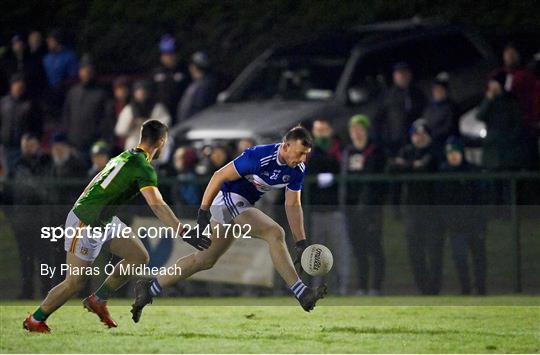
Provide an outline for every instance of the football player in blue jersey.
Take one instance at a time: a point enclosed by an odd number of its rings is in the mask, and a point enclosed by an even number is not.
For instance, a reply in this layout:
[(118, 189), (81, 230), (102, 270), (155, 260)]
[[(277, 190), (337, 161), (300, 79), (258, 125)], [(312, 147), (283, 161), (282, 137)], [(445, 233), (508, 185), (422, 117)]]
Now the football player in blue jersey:
[[(311, 311), (318, 300), (326, 294), (326, 285), (315, 288), (306, 287), (296, 271), (301, 269), (300, 261), (302, 253), (307, 246), (301, 203), (301, 193), (306, 166), (305, 162), (313, 144), (311, 134), (299, 125), (288, 132), (281, 143), (256, 146), (248, 149), (235, 159), (214, 173), (206, 188), (198, 214), (197, 222), (200, 233), (210, 228), (212, 232), (212, 245), (207, 249), (176, 260), (176, 266), (182, 269), (181, 275), (163, 275), (149, 281), (143, 280), (138, 281), (135, 287), (135, 301), (132, 307), (133, 320), (138, 323), (143, 309), (162, 289), (203, 270), (210, 269), (231, 245), (235, 238), (223, 233), (224, 228), (220, 229), (220, 225), (234, 224), (250, 227), (250, 235), (265, 240), (268, 244), (273, 264), (305, 311)], [(293, 263), (285, 242), (285, 231), (281, 226), (260, 210), (254, 207), (255, 202), (267, 191), (285, 188), (285, 205), (287, 218), (295, 240), (296, 257)]]

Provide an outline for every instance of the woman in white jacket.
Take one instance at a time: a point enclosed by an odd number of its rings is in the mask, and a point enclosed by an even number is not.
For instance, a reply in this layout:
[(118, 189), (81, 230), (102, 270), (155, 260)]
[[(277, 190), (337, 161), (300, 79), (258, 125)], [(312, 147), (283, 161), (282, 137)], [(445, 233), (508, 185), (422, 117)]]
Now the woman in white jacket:
[[(135, 148), (138, 144), (141, 126), (143, 122), (149, 119), (156, 119), (168, 126), (171, 122), (171, 118), (166, 106), (154, 100), (152, 89), (152, 83), (149, 81), (136, 81), (133, 86), (133, 98), (131, 102), (123, 108), (119, 115), (115, 128), (115, 133), (118, 137), (125, 138), (124, 150)], [(166, 146), (158, 161), (163, 162), (167, 161), (169, 153)]]

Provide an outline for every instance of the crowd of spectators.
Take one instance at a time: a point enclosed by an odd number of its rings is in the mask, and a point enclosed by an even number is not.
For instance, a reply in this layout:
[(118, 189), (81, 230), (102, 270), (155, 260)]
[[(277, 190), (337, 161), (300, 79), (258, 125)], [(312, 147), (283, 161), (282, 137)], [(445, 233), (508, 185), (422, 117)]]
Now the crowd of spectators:
[[(442, 186), (432, 182), (410, 182), (389, 185), (383, 182), (349, 183), (340, 187), (336, 176), (399, 172), (407, 173), (449, 171), (469, 172), (484, 169), (490, 171), (539, 170), (538, 141), (540, 129), (540, 84), (534, 72), (522, 65), (519, 51), (511, 44), (503, 50), (503, 65), (486, 78), (487, 88), (477, 116), (486, 126), (481, 168), (470, 164), (465, 157), (464, 142), (459, 136), (457, 109), (451, 98), (451, 80), (445, 72), (433, 78), (429, 98), (415, 85), (413, 73), (406, 62), (396, 63), (393, 69), (393, 85), (383, 93), (377, 113), (372, 118), (360, 113), (350, 119), (348, 137), (339, 137), (333, 130), (331, 117), (319, 117), (310, 124), (315, 144), (308, 163), (308, 173), (316, 177), (315, 193), (311, 193), (313, 240), (323, 241), (326, 235), (349, 235), (351, 249), (358, 262), (359, 293), (380, 294), (385, 272), (385, 258), (382, 245), (383, 205), (386, 199), (404, 206), (405, 231), (413, 274), (419, 290), (425, 294), (437, 294), (441, 288), (443, 237), (441, 226), (448, 231), (463, 293), (470, 293), (472, 289), (468, 268), (468, 252), (473, 255), (476, 292), (485, 293), (485, 250), (482, 217), (458, 208), (452, 209), (435, 223), (429, 206), (437, 203), (435, 196), (446, 205), (477, 205), (483, 186), (470, 182), (453, 182)], [(41, 32), (33, 31), (26, 38), (17, 34), (12, 37), (10, 51), (0, 59), (0, 177), (21, 182), (11, 196), (17, 203), (41, 205), (46, 202), (69, 206), (81, 191), (65, 188), (53, 197), (43, 195), (34, 179), (39, 177), (78, 178), (93, 176), (103, 168), (112, 155), (136, 146), (141, 125), (146, 119), (156, 119), (170, 126), (183, 122), (216, 101), (217, 87), (211, 60), (204, 51), (194, 53), (187, 64), (179, 58), (176, 41), (171, 35), (163, 35), (159, 43), (160, 65), (134, 80), (127, 76), (119, 76), (106, 85), (99, 82), (92, 56), (85, 54), (80, 56), (66, 44), (61, 30), (51, 30), (44, 40)], [(243, 139), (232, 145), (217, 145), (196, 149), (192, 146), (169, 144), (157, 162), (159, 175), (176, 177), (183, 182), (173, 194), (179, 204), (198, 205), (202, 192), (196, 177), (208, 176), (256, 142), (251, 139)], [(16, 231), (22, 259), (33, 259), (25, 237), (37, 232), (39, 227), (29, 222)], [(350, 270), (347, 265), (338, 266), (340, 289), (346, 293)], [(25, 283), (23, 297), (31, 294), (31, 286)], [(60, 224), (67, 211), (60, 211), (56, 222)], [(31, 270), (22, 270), (25, 279), (31, 278)], [(347, 206), (348, 210), (336, 209), (339, 205)], [(360, 230), (364, 233), (347, 233)]]

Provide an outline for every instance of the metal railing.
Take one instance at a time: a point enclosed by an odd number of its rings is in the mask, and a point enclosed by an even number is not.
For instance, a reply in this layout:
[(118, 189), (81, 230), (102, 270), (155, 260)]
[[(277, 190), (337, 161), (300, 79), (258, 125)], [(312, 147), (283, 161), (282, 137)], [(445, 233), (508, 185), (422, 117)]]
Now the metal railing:
[[(508, 206), (510, 210), (513, 246), (512, 257), (514, 279), (513, 288), (514, 292), (522, 292), (522, 253), (519, 212), (518, 207), (518, 184), (527, 181), (540, 184), (540, 172), (521, 172), (495, 173), (479, 172), (477, 173), (447, 173), (425, 174), (380, 174), (336, 175), (335, 179), (341, 189), (346, 189), (347, 183), (356, 183), (360, 184), (377, 182), (381, 183), (436, 182), (466, 181), (505, 182), (509, 185), (510, 196)], [(86, 178), (72, 179), (58, 179), (45, 178), (36, 180), (44, 190), (51, 188), (57, 191), (60, 187), (73, 188), (78, 187), (83, 188), (90, 180)], [(317, 182), (317, 176), (307, 176), (304, 183), (303, 198), (303, 207), (306, 220), (309, 221), (312, 211), (312, 207), (308, 202)], [(160, 181), (160, 186), (174, 189), (187, 181), (199, 185), (204, 188), (210, 177), (199, 177), (187, 180), (174, 177), (162, 177)], [(10, 180), (0, 182), (0, 191), (7, 191), (19, 182)], [(344, 203), (342, 198), (339, 206)], [(0, 205), (6, 205), (1, 200)], [(309, 222), (305, 227), (309, 228)]]

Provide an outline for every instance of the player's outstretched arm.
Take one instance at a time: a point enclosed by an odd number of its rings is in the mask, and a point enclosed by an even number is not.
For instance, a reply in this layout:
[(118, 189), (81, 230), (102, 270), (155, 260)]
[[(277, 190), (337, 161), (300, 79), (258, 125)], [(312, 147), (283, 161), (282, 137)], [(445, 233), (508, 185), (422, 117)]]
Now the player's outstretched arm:
[[(168, 205), (163, 199), (162, 195), (157, 187), (150, 187), (142, 190), (141, 192), (149, 206), (157, 217), (166, 225), (174, 230), (177, 234), (181, 233), (183, 236), (183, 227), (178, 219)], [(211, 245), (211, 240), (203, 235), (201, 235), (196, 238), (184, 238), (183, 240), (200, 250), (206, 249)]]
[(292, 232), (295, 239), (295, 245), (296, 255), (294, 260), (294, 264), (298, 273), (301, 269), (301, 256), (303, 252), (308, 245), (306, 238), (304, 224), (303, 212), (301, 204), (301, 191), (297, 191), (286, 189), (285, 196), (285, 206), (287, 218)]

